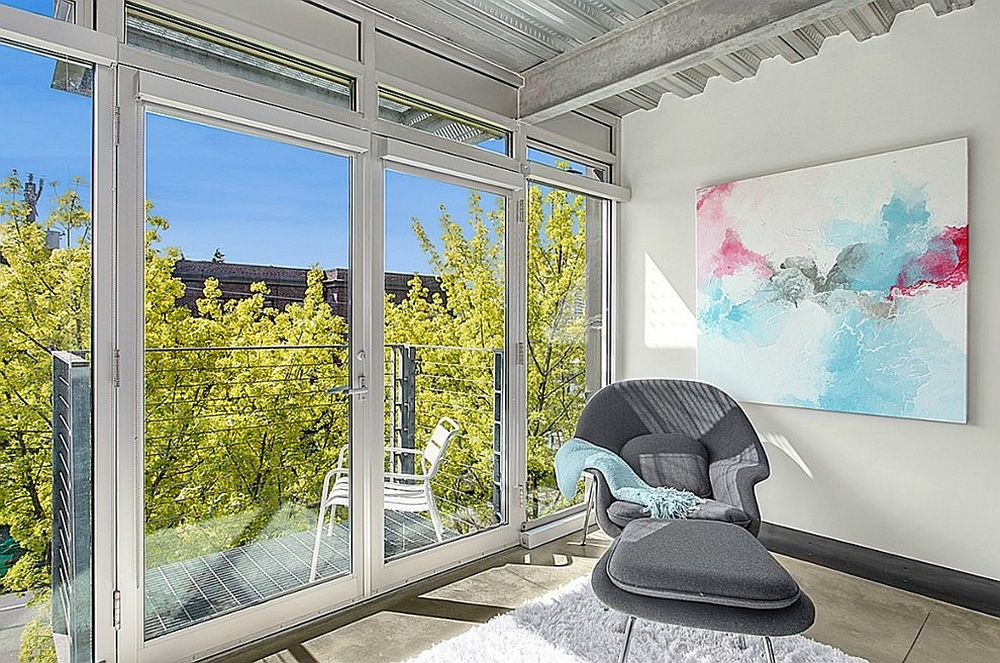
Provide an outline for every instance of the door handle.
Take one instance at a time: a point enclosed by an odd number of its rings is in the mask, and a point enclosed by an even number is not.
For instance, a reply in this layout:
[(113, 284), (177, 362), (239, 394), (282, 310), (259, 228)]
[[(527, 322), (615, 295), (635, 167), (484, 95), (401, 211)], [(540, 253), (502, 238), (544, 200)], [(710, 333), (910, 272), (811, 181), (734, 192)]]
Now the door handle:
[(369, 391), (366, 383), (366, 379), (364, 375), (360, 375), (358, 378), (359, 385), (357, 387), (353, 387), (349, 384), (331, 388), (326, 390), (326, 393), (330, 394), (355, 395), (365, 395)]

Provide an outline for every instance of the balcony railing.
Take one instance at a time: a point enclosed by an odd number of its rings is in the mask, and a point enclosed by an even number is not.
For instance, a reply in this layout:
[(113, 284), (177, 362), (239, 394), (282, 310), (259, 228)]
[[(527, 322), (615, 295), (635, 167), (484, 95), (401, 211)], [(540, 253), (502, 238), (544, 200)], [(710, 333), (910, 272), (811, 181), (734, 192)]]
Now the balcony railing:
[(92, 540), (91, 486), (92, 468), (91, 421), (91, 379), (88, 359), (80, 354), (56, 350), (52, 355), (52, 398), (53, 418), (52, 471), (52, 540), (51, 551), (52, 629), (60, 663), (84, 663), (91, 660), (93, 615), (91, 562)]
[[(302, 587), (309, 582), (319, 500), (325, 474), (337, 466), (343, 448), (349, 447), (351, 399), (330, 390), (350, 383), (347, 345), (278, 346), (154, 348), (145, 351), (145, 432), (145, 637), (155, 637)], [(390, 345), (385, 354), (386, 446), (422, 450), (442, 416), (458, 422), (461, 431), (446, 451), (439, 471), (431, 485), (448, 540), (504, 521), (501, 452), (504, 399), (503, 354), (498, 350), (431, 346)], [(438, 543), (428, 514), (385, 511), (385, 557), (397, 557)], [(316, 578), (330, 578), (350, 571), (350, 513), (341, 511), (321, 542)], [(386, 451), (385, 469), (390, 472), (413, 471), (413, 455)], [(71, 519), (81, 506), (54, 500), (54, 519)], [(89, 366), (77, 356), (74, 366), (89, 391)], [(59, 402), (71, 422), (77, 405), (70, 399)]]

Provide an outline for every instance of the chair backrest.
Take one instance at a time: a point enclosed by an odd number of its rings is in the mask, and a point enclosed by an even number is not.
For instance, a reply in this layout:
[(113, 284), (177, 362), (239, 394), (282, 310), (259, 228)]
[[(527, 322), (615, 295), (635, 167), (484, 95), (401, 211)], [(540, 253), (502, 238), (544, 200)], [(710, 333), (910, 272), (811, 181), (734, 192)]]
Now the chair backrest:
[(737, 402), (722, 390), (710, 384), (695, 381), (667, 379), (639, 379), (613, 383), (596, 392), (582, 412), (576, 430), (576, 436), (620, 454), (623, 446), (632, 439), (648, 434), (680, 434), (699, 441), (707, 448), (712, 460), (734, 456), (749, 448), (757, 449), (763, 458), (763, 448), (752, 425)]
[(424, 472), (428, 477), (432, 477), (438, 469), (450, 442), (460, 431), (459, 425), (449, 417), (442, 417), (435, 427), (423, 451), (423, 459), (425, 466)]

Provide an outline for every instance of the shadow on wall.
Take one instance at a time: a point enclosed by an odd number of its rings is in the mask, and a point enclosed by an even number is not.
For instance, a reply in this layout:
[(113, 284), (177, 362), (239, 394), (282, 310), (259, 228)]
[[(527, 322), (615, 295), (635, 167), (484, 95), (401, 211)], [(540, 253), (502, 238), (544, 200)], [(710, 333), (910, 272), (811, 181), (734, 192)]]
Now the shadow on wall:
[(697, 325), (695, 315), (690, 309), (653, 259), (647, 252), (644, 256), (644, 342), (646, 347), (650, 349), (693, 350), (697, 347)]

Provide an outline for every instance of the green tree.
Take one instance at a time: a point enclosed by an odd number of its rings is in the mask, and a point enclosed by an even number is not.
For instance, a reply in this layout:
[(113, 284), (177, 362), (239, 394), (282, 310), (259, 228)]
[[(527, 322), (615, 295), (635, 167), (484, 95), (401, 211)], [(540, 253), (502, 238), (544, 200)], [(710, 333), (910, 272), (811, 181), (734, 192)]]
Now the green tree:
[[(215, 279), (205, 281), (194, 309), (185, 303), (185, 285), (174, 274), (181, 250), (162, 245), (168, 222), (148, 208), (145, 259), (145, 491), (146, 565), (153, 567), (312, 527), (324, 473), (334, 465), (349, 436), (349, 399), (328, 393), (328, 388), (348, 382), (348, 326), (324, 298), (323, 271), (311, 269), (304, 300), (276, 308), (265, 283), (254, 284), (248, 297), (226, 298)], [(51, 529), (51, 350), (88, 351), (91, 331), (91, 220), (73, 185), (56, 196), (51, 214), (42, 222), (30, 224), (28, 206), (17, 199), (22, 184), (11, 176), (0, 187), (0, 346), (0, 518), (26, 552), (2, 581), (4, 588), (21, 591), (47, 586)], [(505, 344), (505, 214), (502, 205), (486, 211), (478, 194), (470, 196), (467, 220), (459, 221), (443, 206), (434, 231), (417, 218), (412, 225), (441, 288), (433, 293), (415, 276), (403, 301), (386, 298), (385, 343), (421, 346), (416, 386), (418, 447), (442, 415), (458, 419), (463, 431), (448, 453), (435, 489), (449, 527), (462, 532), (492, 523), (494, 360)], [(528, 211), (528, 489), (533, 495), (553, 492), (553, 447), (570, 435), (585, 401), (584, 300), (586, 206), (584, 197), (532, 186)], [(24, 651), (46, 652), (43, 622), (25, 631)], [(532, 502), (529, 517), (560, 505), (547, 497)], [(58, 230), (66, 240), (59, 249), (46, 245), (46, 231)]]
[(554, 453), (557, 447), (572, 435), (586, 401), (585, 309), (587, 202), (585, 197), (560, 190), (531, 186), (529, 192), (527, 255), (527, 369), (528, 475), (529, 517), (536, 517), (569, 505), (555, 495)]
[[(43, 223), (29, 223), (30, 207), (18, 199), (22, 183), (13, 175), (0, 182), (0, 311), (0, 522), (10, 526), (11, 535), (26, 551), (1, 581), (6, 589), (23, 590), (47, 585), (51, 518), (51, 349), (86, 351), (90, 346), (90, 219), (75, 188), (67, 189), (56, 196), (52, 212)], [(46, 232), (61, 229), (68, 238), (73, 231), (75, 236), (68, 248), (48, 249)]]

